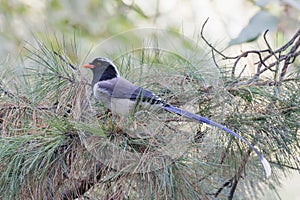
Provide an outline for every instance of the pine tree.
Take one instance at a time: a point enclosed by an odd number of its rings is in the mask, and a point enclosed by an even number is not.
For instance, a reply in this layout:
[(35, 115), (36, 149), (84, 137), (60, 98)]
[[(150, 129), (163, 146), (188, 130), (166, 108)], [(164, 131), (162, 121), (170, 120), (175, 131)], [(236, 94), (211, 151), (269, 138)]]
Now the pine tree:
[[(121, 56), (111, 55), (113, 60), (120, 68), (123, 75), (128, 79), (152, 90), (173, 104), (208, 117), (223, 124), (244, 136), (261, 151), (270, 162), (274, 173), (270, 179), (266, 180), (259, 160), (244, 143), (215, 128), (194, 123), (168, 113), (160, 112), (154, 113), (150, 110), (140, 111), (124, 120), (112, 115), (92, 98), (89, 77), (80, 66), (81, 55), (74, 41), (69, 43), (64, 39), (37, 39), (36, 44), (26, 45), (26, 57), (22, 57), (20, 64), (24, 70), (9, 71), (1, 73), (0, 86), (0, 131), (1, 135), (0, 156), (0, 199), (73, 199), (84, 195), (94, 199), (230, 199), (234, 197), (241, 199), (259, 195), (258, 191), (263, 191), (265, 186), (273, 187), (280, 181), (277, 176), (283, 169), (299, 169), (299, 163), (300, 93), (298, 52), (300, 33), (298, 32), (288, 44), (276, 50), (270, 49), (244, 53), (236, 57), (227, 57), (210, 45), (215, 63), (208, 62), (209, 52), (202, 50), (195, 50), (193, 44), (181, 44), (182, 49), (193, 48), (187, 58), (173, 52), (167, 52), (158, 46), (150, 49), (145, 47), (125, 54)], [(244, 70), (238, 71), (236, 67), (240, 59), (252, 53), (259, 55), (258, 63), (251, 63), (257, 67), (257, 73), (250, 77), (243, 76)], [(224, 67), (216, 62), (219, 58), (236, 61), (231, 67)], [(209, 79), (206, 71), (212, 71), (220, 76)], [(274, 77), (268, 79), (263, 76), (268, 72)], [(295, 69), (287, 74), (287, 68)], [(206, 66), (203, 71), (199, 66)], [(15, 70), (19, 66), (12, 66)]]

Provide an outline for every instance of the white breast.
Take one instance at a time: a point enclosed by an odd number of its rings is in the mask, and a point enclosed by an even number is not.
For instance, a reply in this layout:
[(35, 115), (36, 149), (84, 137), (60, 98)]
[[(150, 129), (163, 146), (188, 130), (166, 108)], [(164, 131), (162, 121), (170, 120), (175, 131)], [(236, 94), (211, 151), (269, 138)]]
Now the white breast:
[(111, 102), (110, 104), (112, 113), (117, 114), (121, 116), (128, 116), (133, 109), (135, 105), (135, 102), (128, 99), (123, 99), (111, 98)]
[(125, 116), (129, 115), (135, 105), (135, 102), (128, 99), (118, 98), (112, 98), (110, 94), (105, 90), (100, 88), (99, 87), (96, 83), (93, 88), (93, 92), (96, 99), (98, 100), (107, 108), (114, 114)]

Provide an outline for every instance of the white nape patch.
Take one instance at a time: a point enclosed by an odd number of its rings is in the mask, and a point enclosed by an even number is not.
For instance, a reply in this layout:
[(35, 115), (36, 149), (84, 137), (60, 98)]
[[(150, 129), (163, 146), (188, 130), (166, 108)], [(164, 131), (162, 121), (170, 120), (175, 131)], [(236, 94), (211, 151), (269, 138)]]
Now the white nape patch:
[(110, 65), (114, 67), (114, 68), (117, 73), (117, 77), (120, 77), (120, 74), (117, 68), (113, 62), (109, 59), (104, 57), (101, 57), (94, 59), (101, 62), (106, 62), (110, 64)]
[(101, 57), (97, 58), (95, 60), (104, 62), (102, 61), (107, 62), (111, 64), (112, 64), (112, 61), (109, 59), (104, 57)]

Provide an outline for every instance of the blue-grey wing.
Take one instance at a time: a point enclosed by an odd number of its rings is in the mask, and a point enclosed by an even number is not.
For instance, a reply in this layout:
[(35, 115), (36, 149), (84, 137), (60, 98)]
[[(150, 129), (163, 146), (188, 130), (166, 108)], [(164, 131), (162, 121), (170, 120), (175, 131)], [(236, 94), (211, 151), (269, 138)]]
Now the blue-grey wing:
[(131, 100), (138, 101), (146, 102), (152, 104), (159, 104), (164, 103), (163, 100), (150, 91), (140, 87), (138, 87), (132, 94), (130, 98)]
[(125, 79), (120, 77), (121, 78), (117, 78), (105, 81), (100, 81), (102, 82), (98, 83), (99, 90), (103, 91), (111, 97), (113, 98), (124, 99), (131, 99), (129, 100), (140, 102), (138, 101), (145, 102), (152, 104), (159, 104), (164, 102), (158, 97), (150, 91), (143, 88), (135, 85)]

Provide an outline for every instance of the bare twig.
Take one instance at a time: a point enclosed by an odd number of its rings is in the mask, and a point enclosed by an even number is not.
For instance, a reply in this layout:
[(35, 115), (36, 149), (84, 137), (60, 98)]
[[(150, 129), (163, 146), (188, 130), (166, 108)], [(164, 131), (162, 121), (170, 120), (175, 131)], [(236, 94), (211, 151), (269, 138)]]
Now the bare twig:
[(250, 148), (247, 153), (248, 154), (245, 154), (244, 158), (241, 164), (240, 165), (240, 166), (237, 173), (234, 176), (232, 180), (232, 185), (228, 198), (229, 200), (233, 199), (233, 197), (237, 187), (239, 181), (242, 176), (243, 175), (241, 175), (244, 170), (245, 166), (249, 159), (250, 155), (252, 151)]
[(214, 51), (218, 54), (222, 56), (223, 58), (230, 59), (235, 59), (235, 57), (228, 57), (226, 56), (218, 50), (210, 43), (208, 42), (206, 38), (205, 38), (203, 33), (204, 31), (205, 26), (209, 19), (208, 17), (203, 24), (201, 30), (200, 35), (203, 41), (210, 47), (212, 51)]
[(233, 77), (235, 73), (236, 67), (241, 58), (246, 57), (250, 54), (253, 53), (253, 54), (257, 54), (261, 63), (267, 67), (267, 66), (263, 61), (261, 54), (262, 53), (270, 51), (268, 49), (264, 50), (257, 51), (253, 50), (251, 51), (247, 51), (237, 56), (227, 56), (218, 50), (210, 43), (208, 41), (205, 37), (203, 33), (205, 26), (208, 21), (209, 18), (208, 17), (202, 26), (201, 31), (200, 33), (201, 37), (206, 44), (211, 48), (212, 52), (215, 52), (221, 56), (222, 56), (223, 60), (229, 59), (231, 60), (235, 60), (235, 62), (233, 66), (232, 73), (232, 77)]
[(300, 51), (298, 52), (295, 51), (299, 48), (300, 44), (300, 31), (299, 33), (299, 37), (297, 41), (294, 46), (293, 45), (290, 51), (286, 57), (286, 59), (285, 59), (283, 67), (281, 71), (280, 79), (281, 81), (284, 77), (286, 73), (287, 69), (290, 64), (294, 62), (295, 58), (296, 58), (295, 55), (299, 55)]
[(219, 197), (218, 196), (222, 191), (225, 187), (232, 187), (233, 178), (232, 178), (228, 180), (218, 189), (218, 190), (215, 195), (215, 198)]
[[(254, 54), (258, 56), (259, 61), (253, 64), (257, 66), (256, 73), (250, 82), (256, 81), (265, 71), (269, 70), (275, 73), (274, 80), (275, 82), (279, 82), (283, 81), (287, 71), (288, 67), (294, 62), (296, 57), (300, 55), (300, 51), (297, 51), (300, 45), (300, 28), (294, 35), (286, 44), (279, 48), (274, 51), (268, 41), (266, 35), (267, 37), (268, 30), (265, 31), (263, 35), (264, 41), (268, 49), (258, 50), (249, 50), (244, 52), (239, 55), (235, 56), (228, 56), (224, 54), (220, 51), (215, 48), (205, 37), (203, 33), (205, 26), (208, 21), (208, 17), (203, 24), (201, 30), (200, 34), (202, 39), (211, 49), (213, 57), (215, 63), (216, 65), (214, 52), (218, 54), (225, 60), (234, 60), (234, 62), (231, 73), (231, 77), (234, 78), (235, 76), (237, 66), (242, 58), (248, 57), (250, 54)], [(244, 71), (247, 66), (245, 64), (242, 70), (236, 78), (240, 78)], [(280, 77), (277, 77), (279, 70), (280, 63), (284, 63), (283, 64), (280, 74)], [(275, 58), (275, 61), (267, 63), (271, 58)], [(291, 48), (289, 52), (285, 54), (283, 53), (289, 48)], [(272, 68), (277, 65), (276, 69)], [(219, 67), (219, 65), (215, 66)]]

